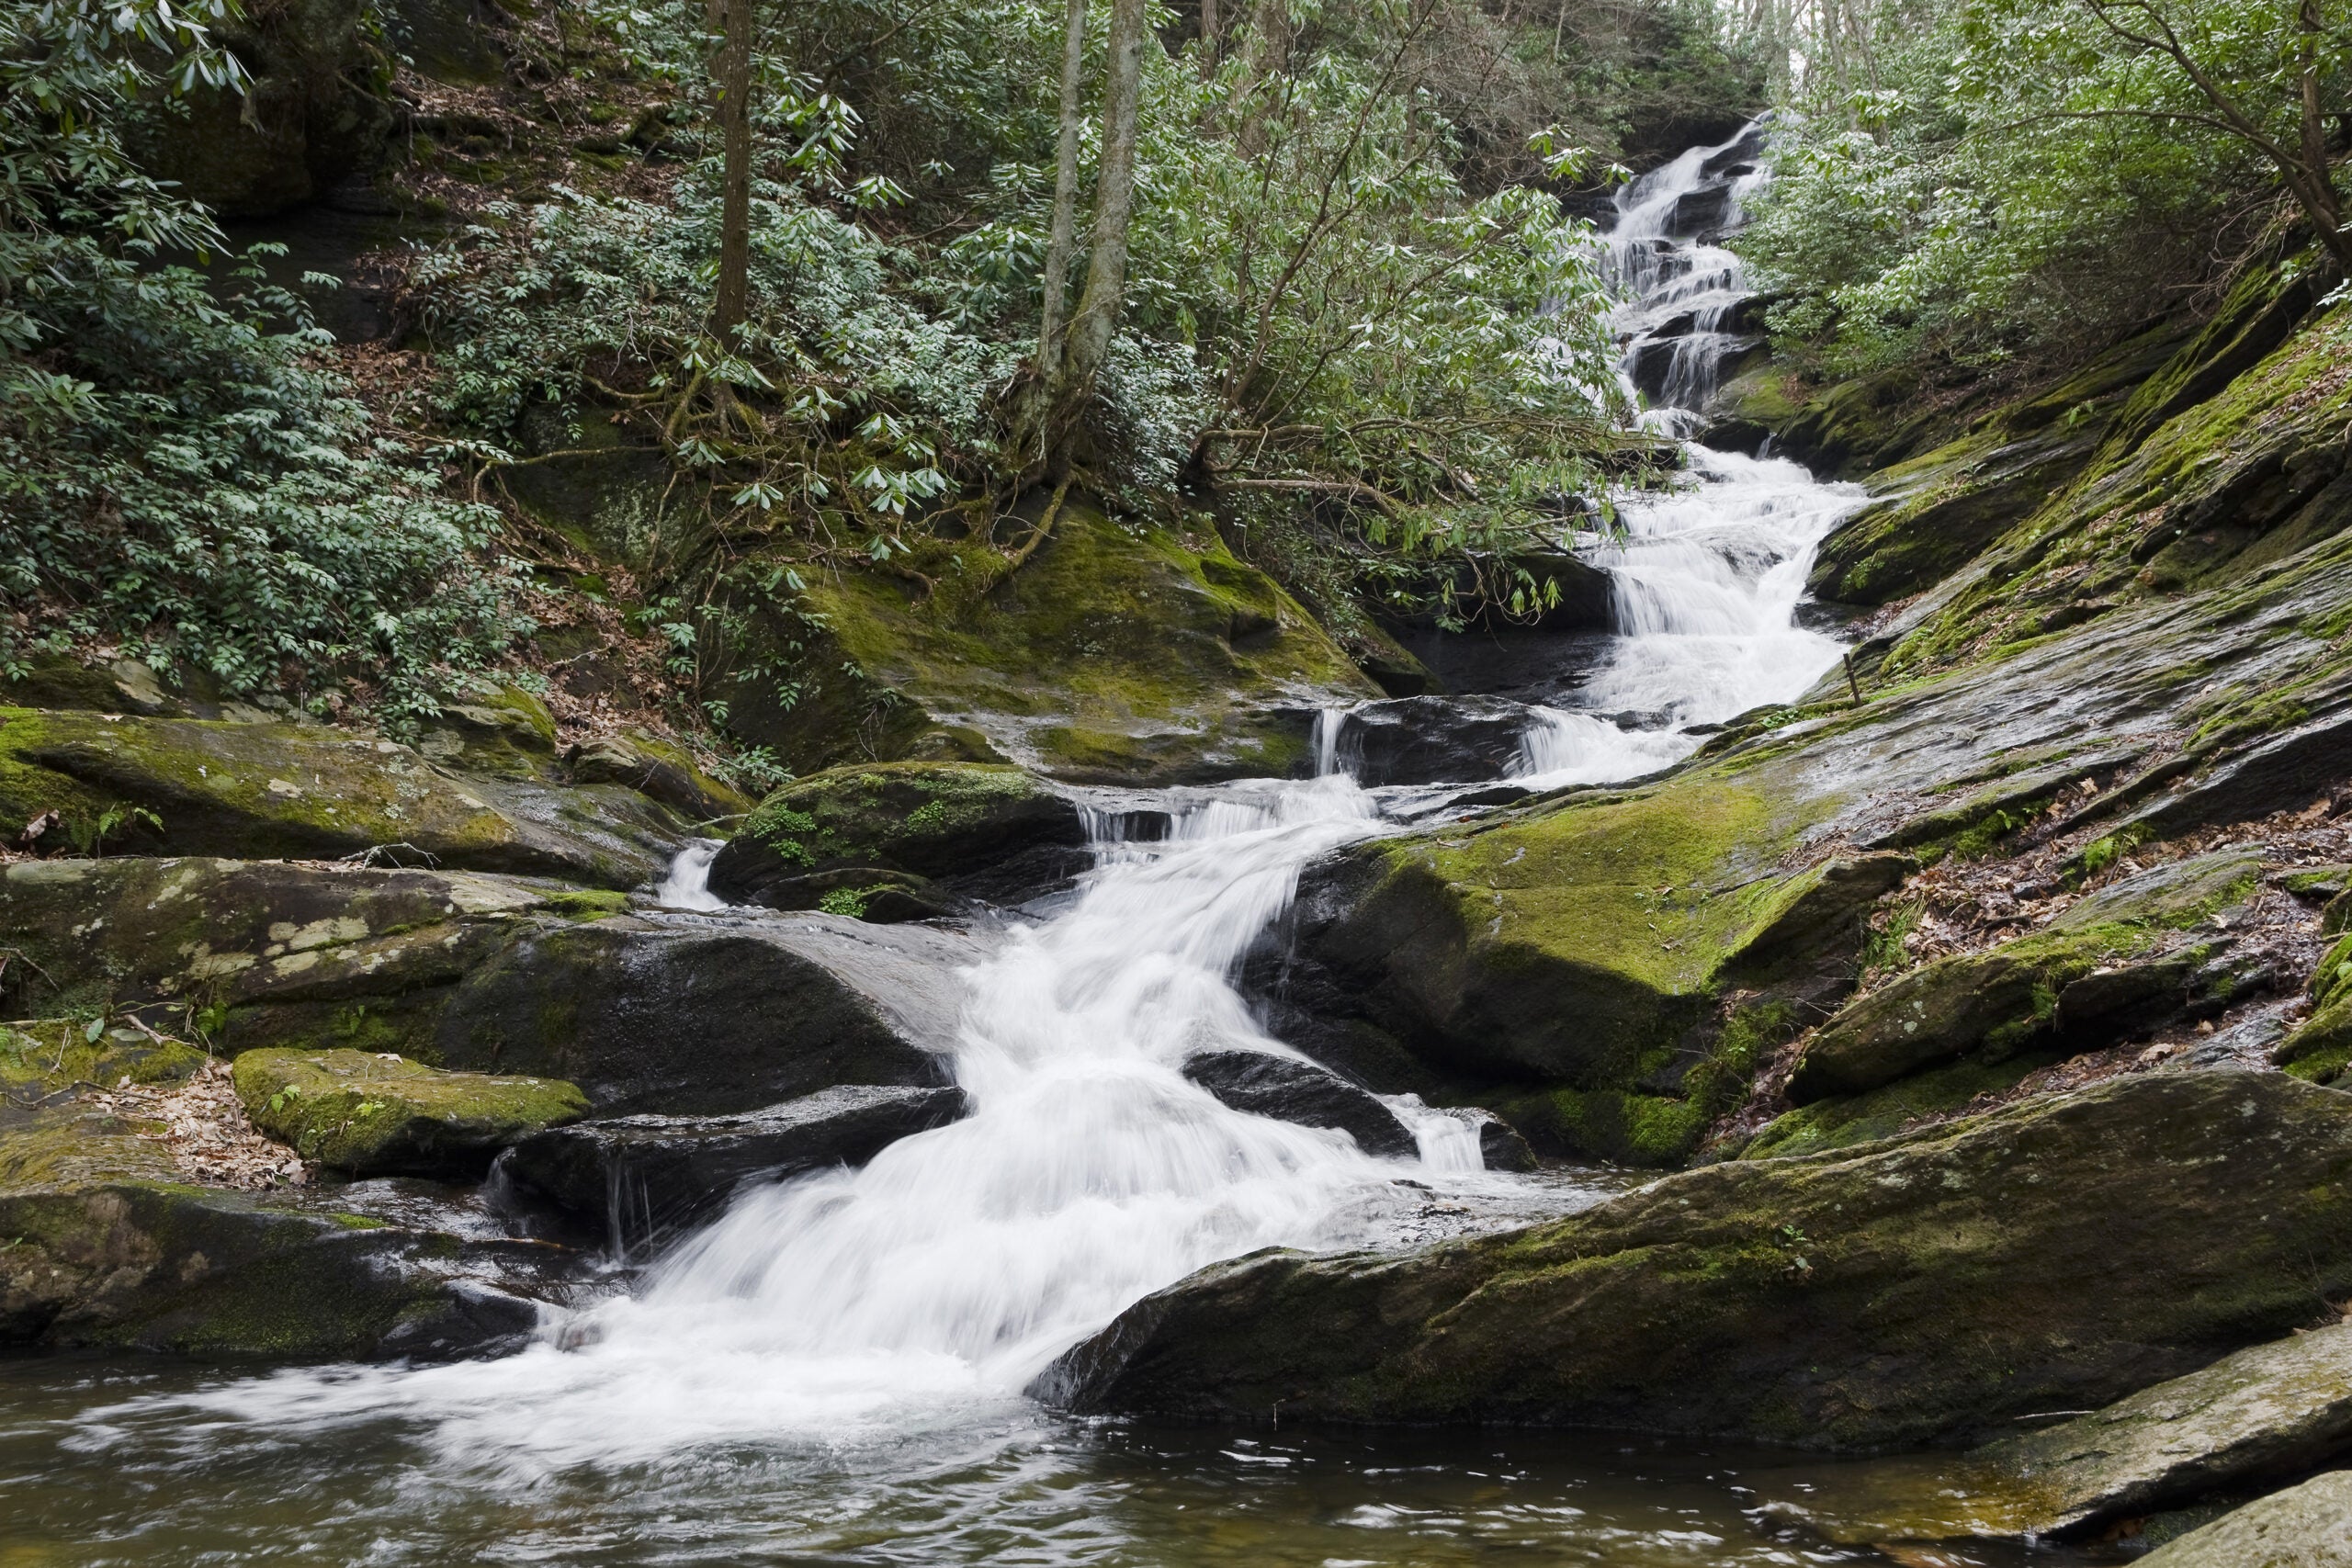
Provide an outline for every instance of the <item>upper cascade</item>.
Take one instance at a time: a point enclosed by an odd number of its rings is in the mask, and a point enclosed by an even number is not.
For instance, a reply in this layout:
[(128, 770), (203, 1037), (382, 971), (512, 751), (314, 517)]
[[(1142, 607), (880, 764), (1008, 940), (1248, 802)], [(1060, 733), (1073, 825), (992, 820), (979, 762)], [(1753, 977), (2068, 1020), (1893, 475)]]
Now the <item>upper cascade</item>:
[(1725, 364), (1757, 345), (1753, 305), (1740, 259), (1717, 242), (1742, 223), (1744, 200), (1770, 177), (1763, 161), (1769, 114), (1719, 145), (1694, 148), (1623, 186), (1612, 197), (1612, 216), (1605, 240), (1605, 269), (1623, 298), (1611, 323), (1623, 348), (1621, 367), (1629, 386), (1654, 405), (1645, 423), (1674, 434), (1690, 434), (1698, 411), (1720, 383)]

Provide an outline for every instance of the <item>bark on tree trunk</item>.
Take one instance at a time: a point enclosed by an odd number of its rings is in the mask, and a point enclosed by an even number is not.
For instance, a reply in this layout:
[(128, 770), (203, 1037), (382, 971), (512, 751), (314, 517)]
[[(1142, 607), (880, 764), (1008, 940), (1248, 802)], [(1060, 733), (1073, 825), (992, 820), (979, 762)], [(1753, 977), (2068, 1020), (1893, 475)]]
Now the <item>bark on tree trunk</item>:
[(1082, 130), (1083, 50), (1087, 0), (1067, 0), (1055, 192), (1048, 244), (1042, 278), (1044, 299), (1035, 369), (1040, 383), (1050, 381), (1059, 370), (1067, 308), (1068, 276), (1073, 249), (1079, 156)]
[(1115, 331), (1123, 305), (1132, 214), (1142, 52), (1146, 31), (1146, 0), (1113, 0), (1107, 46), (1106, 85), (1100, 162), (1092, 216), (1088, 278), (1069, 330), (1055, 400), (1059, 423), (1068, 425), (1091, 391)]
[(718, 0), (724, 22), (718, 69), (723, 141), (721, 243), (712, 321), (713, 332), (723, 348), (733, 349), (735, 329), (743, 321), (747, 309), (750, 191), (752, 150), (750, 105), (754, 0)]
[(1216, 62), (1218, 28), (1217, 0), (1202, 0), (1199, 28), (1200, 55), (1200, 68), (1204, 76), (1213, 73)]

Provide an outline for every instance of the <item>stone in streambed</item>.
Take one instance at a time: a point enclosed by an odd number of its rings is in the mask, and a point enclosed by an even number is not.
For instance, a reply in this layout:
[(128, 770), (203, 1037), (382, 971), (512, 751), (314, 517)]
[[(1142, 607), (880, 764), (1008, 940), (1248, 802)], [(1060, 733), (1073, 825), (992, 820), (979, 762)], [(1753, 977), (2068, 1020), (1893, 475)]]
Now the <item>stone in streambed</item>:
[(2031, 1412), (2097, 1407), (2311, 1321), (2324, 1300), (2352, 1291), (2352, 1098), (2270, 1073), (2218, 1072), (2122, 1079), (1833, 1156), (1715, 1166), (1681, 1173), (1561, 1223), (1397, 1254), (1310, 1255), (1273, 1251), (1211, 1268), (1138, 1303), (1058, 1364), (1043, 1385), (1080, 1409), (1247, 1421), (1283, 1418), (1624, 1426), (1849, 1449), (1984, 1436)]
[(1328, 1069), (1301, 1059), (1250, 1050), (1228, 1050), (1198, 1055), (1184, 1062), (1182, 1075), (1234, 1110), (1311, 1127), (1336, 1129), (1349, 1134), (1364, 1152), (1380, 1157), (1408, 1158), (1418, 1154), (1418, 1140), (1391, 1110), (1374, 1096)]
[(268, 1048), (242, 1054), (232, 1067), (236, 1093), (255, 1125), (311, 1160), (350, 1174), (460, 1174), (483, 1170), (499, 1150), (525, 1137), (584, 1117), (589, 1102), (571, 1083), (545, 1078), (446, 1071), (394, 1056), (346, 1049), (312, 1052)]
[(1500, 780), (1521, 760), (1526, 734), (1540, 720), (1526, 705), (1497, 697), (1415, 696), (1355, 706), (1342, 717), (1335, 751), (1340, 766), (1365, 785), (1460, 784)]
[(1065, 886), (1090, 863), (1084, 821), (1077, 805), (1017, 767), (962, 762), (899, 762), (836, 768), (797, 781), (766, 798), (712, 862), (709, 886), (722, 899), (788, 909), (819, 908), (864, 918), (900, 919), (949, 911), (961, 897), (1014, 904)]
[(955, 1121), (964, 1113), (964, 1093), (954, 1088), (842, 1086), (754, 1111), (718, 1117), (635, 1116), (582, 1122), (537, 1134), (517, 1144), (503, 1167), (514, 1179), (575, 1213), (604, 1219), (631, 1245), (696, 1221), (749, 1182), (775, 1179), (831, 1166), (860, 1166), (895, 1141)]
[(1509, 1122), (1492, 1111), (1477, 1107), (1446, 1108), (1442, 1113), (1471, 1125), (1477, 1136), (1483, 1165), (1486, 1169), (1522, 1174), (1537, 1169), (1538, 1160), (1527, 1139)]
[(2335, 1470), (2252, 1503), (2172, 1541), (2141, 1560), (2144, 1568), (2343, 1568), (2352, 1556), (2352, 1472)]

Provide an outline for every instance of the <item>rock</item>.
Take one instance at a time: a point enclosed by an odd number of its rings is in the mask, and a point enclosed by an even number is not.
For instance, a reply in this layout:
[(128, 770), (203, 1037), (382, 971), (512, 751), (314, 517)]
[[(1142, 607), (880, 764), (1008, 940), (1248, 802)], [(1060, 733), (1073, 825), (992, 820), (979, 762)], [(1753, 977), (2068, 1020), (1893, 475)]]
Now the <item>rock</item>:
[(2306, 806), (2340, 786), (2352, 769), (2352, 711), (2343, 711), (2300, 725), (2218, 762), (2179, 792), (2151, 806), (2119, 825), (2118, 832), (2138, 838), (2172, 836), (2200, 827), (2246, 820), (2276, 811)]
[(787, 785), (764, 800), (712, 863), (709, 886), (722, 899), (789, 909), (814, 908), (872, 919), (908, 918), (897, 908), (944, 912), (964, 897), (1013, 905), (1066, 886), (1091, 863), (1086, 824), (1077, 805), (1013, 766), (954, 762), (901, 762), (831, 769)]
[(119, 818), (106, 845), (121, 852), (330, 859), (385, 849), (394, 860), (447, 868), (542, 874), (608, 887), (632, 887), (654, 879), (685, 840), (684, 824), (635, 790), (606, 784), (565, 789), (519, 778), (460, 778), (442, 772), (413, 748), (316, 725), (108, 716), (85, 712), (0, 709), (0, 821), (21, 822), (49, 809), (62, 810), (69, 830), (86, 836), (111, 809)]
[(2347, 1559), (2345, 1521), (2352, 1517), (2352, 1472), (2335, 1471), (2251, 1503), (2158, 1549), (2141, 1560), (2145, 1568), (2341, 1568)]
[(621, 895), (479, 874), (215, 861), (26, 862), (0, 869), (0, 942), (30, 960), (0, 972), (14, 995), (60, 1008), (88, 998), (204, 1009), (212, 1036), (231, 1053), (276, 1046), (393, 1053), (431, 1066), (558, 1078), (578, 1084), (600, 1113), (744, 1111), (840, 1083), (932, 1084), (943, 1081), (936, 1054), (952, 1049), (964, 984), (956, 972), (985, 953), (978, 939), (914, 927), (888, 931), (831, 916), (632, 914)]
[(268, 1048), (242, 1054), (233, 1063), (234, 1089), (256, 1126), (313, 1161), (353, 1175), (408, 1174), (457, 1175), (484, 1171), (498, 1150), (533, 1134), (576, 1121), (587, 1113), (587, 1100), (574, 1086), (553, 1079), (444, 1071), (401, 1058), (346, 1049), (312, 1052)]
[(937, 584), (928, 591), (907, 576), (847, 569), (813, 581), (802, 604), (813, 619), (770, 617), (743, 634), (740, 668), (791, 663), (797, 671), (791, 692), (749, 684), (731, 707), (729, 728), (804, 774), (842, 763), (884, 761), (1012, 761), (1064, 783), (1153, 785), (1295, 773), (1309, 759), (1305, 712), (1382, 695), (1296, 601), (1216, 541), (1140, 525), (1131, 532), (1075, 494), (1069, 497), (1050, 537), (1014, 575), (1001, 577), (1001, 557), (942, 539), (932, 555), (906, 562)]
[(1418, 1156), (1418, 1142), (1409, 1129), (1377, 1098), (1326, 1068), (1304, 1060), (1250, 1050), (1229, 1050), (1197, 1055), (1184, 1062), (1182, 1075), (1234, 1110), (1311, 1127), (1336, 1129), (1347, 1133), (1365, 1153), (1384, 1158), (1410, 1158)]
[(183, 1046), (158, 1047), (116, 1030), (85, 1060), (69, 1046), (33, 1093), (0, 1105), (0, 1344), (53, 1348), (131, 1349), (305, 1359), (364, 1358), (440, 1359), (514, 1349), (537, 1327), (542, 1302), (559, 1300), (577, 1279), (581, 1260), (568, 1249), (541, 1243), (481, 1239), (471, 1227), (440, 1229), (350, 1211), (333, 1190), (240, 1192), (197, 1184), (165, 1153), (164, 1123), (148, 1118), (149, 1095), (98, 1091), (86, 1075), (170, 1089), (205, 1058)]
[(2225, 939), (2188, 940), (2184, 931), (2248, 897), (2259, 884), (2260, 856), (2241, 847), (2186, 859), (2134, 874), (2073, 905), (2034, 935), (1937, 961), (1900, 976), (1849, 1005), (1808, 1043), (1788, 1083), (1788, 1096), (1795, 1105), (1876, 1089), (1924, 1066), (1972, 1053), (1996, 1062), (2057, 1038), (2079, 1050), (2103, 1044), (2184, 1009), (2199, 986), (2225, 983), (2204, 967), (2227, 948)]
[(435, 1061), (449, 1067), (560, 1077), (578, 1084), (598, 1113), (710, 1115), (748, 1111), (841, 1084), (932, 1086), (944, 1083), (964, 989), (958, 972), (986, 951), (972, 938), (918, 927), (878, 928), (817, 912), (788, 919), (649, 914), (575, 925), (530, 925), (469, 974), (438, 1014), (432, 1037)]
[(1564, 1222), (1399, 1254), (1265, 1252), (1209, 1269), (1140, 1303), (1060, 1362), (1041, 1386), (1077, 1409), (1230, 1420), (1468, 1421), (1640, 1427), (1850, 1450), (1983, 1436), (2030, 1412), (2096, 1407), (2308, 1322), (2352, 1284), (2352, 1211), (2336, 1199), (2352, 1169), (2352, 1098), (2264, 1072), (2129, 1077), (1834, 1156), (1715, 1166), (1679, 1173)]
[[(2039, 1536), (2078, 1535), (2117, 1518), (2146, 1514), (2230, 1488), (2304, 1472), (2352, 1448), (2352, 1326), (2330, 1326), (2242, 1350), (2189, 1375), (2155, 1385), (2089, 1416), (1985, 1446), (1969, 1455), (1969, 1463), (2014, 1479), (2019, 1493), (2033, 1499), (2024, 1529)], [(2346, 1545), (2352, 1549), (2352, 1510), (2347, 1510)]]
[(1513, 1125), (1495, 1112), (1480, 1107), (1445, 1108), (1443, 1113), (1467, 1123), (1476, 1132), (1483, 1163), (1486, 1169), (1523, 1174), (1538, 1169), (1539, 1161), (1528, 1141)]
[(754, 1111), (718, 1117), (634, 1116), (583, 1122), (538, 1134), (517, 1144), (503, 1167), (515, 1179), (577, 1213), (605, 1221), (622, 1248), (639, 1246), (699, 1221), (745, 1185), (837, 1165), (862, 1165), (896, 1140), (955, 1121), (964, 1113), (964, 1096), (957, 1089), (842, 1086)]
[(636, 729), (594, 741), (565, 764), (573, 783), (581, 784), (618, 784), (649, 797), (693, 821), (703, 824), (749, 813), (755, 804), (731, 785), (704, 771), (687, 750), (650, 731)]
[(1357, 705), (1340, 718), (1335, 750), (1340, 768), (1368, 786), (1484, 782), (1502, 778), (1522, 761), (1524, 738), (1537, 717), (1526, 705), (1501, 698), (1418, 696)]

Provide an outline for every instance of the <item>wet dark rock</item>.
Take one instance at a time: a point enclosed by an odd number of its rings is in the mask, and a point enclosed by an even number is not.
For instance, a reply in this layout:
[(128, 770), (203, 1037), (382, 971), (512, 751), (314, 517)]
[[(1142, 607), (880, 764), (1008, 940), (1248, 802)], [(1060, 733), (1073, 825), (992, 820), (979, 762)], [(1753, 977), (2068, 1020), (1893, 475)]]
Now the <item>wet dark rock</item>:
[(1327, 1068), (1305, 1061), (1257, 1051), (1218, 1051), (1192, 1057), (1182, 1066), (1185, 1077), (1233, 1109), (1310, 1127), (1329, 1128), (1348, 1133), (1364, 1152), (1380, 1157), (1408, 1158), (1418, 1152), (1418, 1141), (1393, 1111), (1374, 1096)]
[(964, 1095), (957, 1088), (841, 1086), (748, 1113), (704, 1117), (641, 1115), (588, 1122), (539, 1134), (516, 1145), (502, 1166), (513, 1179), (576, 1213), (605, 1223), (624, 1246), (638, 1246), (704, 1218), (744, 1186), (836, 1165), (861, 1166), (891, 1143), (958, 1119), (965, 1111)]
[(1990, 1436), (2032, 1412), (2096, 1408), (2330, 1314), (2324, 1303), (2352, 1288), (2352, 1212), (2337, 1197), (2352, 1169), (2352, 1097), (2263, 1072), (2130, 1077), (1829, 1156), (1723, 1165), (1680, 1173), (1558, 1224), (1397, 1254), (1265, 1253), (1211, 1268), (1133, 1306), (1098, 1337), (1067, 1355), (1039, 1385), (1074, 1408), (1250, 1423), (1282, 1419), (1620, 1426), (1855, 1449)]
[(1531, 1172), (1538, 1168), (1538, 1160), (1527, 1139), (1510, 1122), (1493, 1111), (1476, 1107), (1446, 1109), (1443, 1113), (1470, 1124), (1477, 1133), (1483, 1162), (1486, 1169), (1519, 1173)]
[(688, 915), (650, 915), (526, 931), (463, 980), (437, 1018), (432, 1043), (442, 1066), (563, 1078), (579, 1086), (600, 1114), (743, 1112), (842, 1084), (933, 1086), (947, 1081), (942, 1055), (952, 1049), (964, 986), (956, 971), (982, 955), (978, 942), (953, 932), (915, 926), (879, 927), (816, 912), (796, 917), (720, 920)]
[(2243, 820), (2306, 805), (2341, 786), (2352, 772), (2352, 710), (2343, 710), (2304, 723), (2222, 759), (2180, 791), (2119, 824), (2119, 831), (2137, 830), (2150, 836), (2169, 836), (2200, 827)]
[(1015, 766), (956, 762), (901, 762), (836, 768), (797, 781), (764, 800), (711, 863), (709, 886), (721, 898), (788, 909), (822, 908), (871, 919), (918, 919), (952, 911), (964, 900), (1014, 904), (1064, 888), (1090, 863), (1084, 818), (1076, 804)]
[(1366, 785), (1475, 783), (1502, 779), (1520, 761), (1524, 735), (1540, 720), (1524, 705), (1499, 698), (1422, 696), (1363, 705), (1349, 711), (1341, 721), (1335, 751), (1340, 767)]

